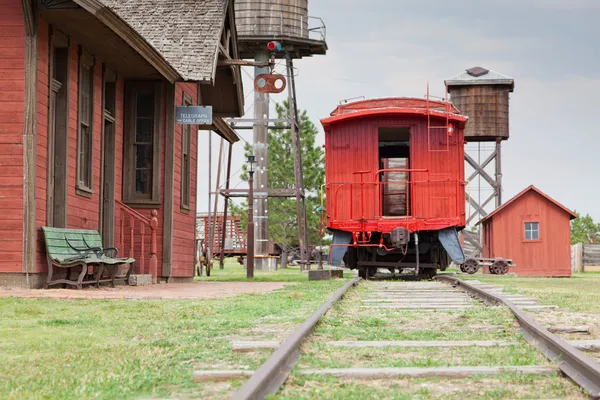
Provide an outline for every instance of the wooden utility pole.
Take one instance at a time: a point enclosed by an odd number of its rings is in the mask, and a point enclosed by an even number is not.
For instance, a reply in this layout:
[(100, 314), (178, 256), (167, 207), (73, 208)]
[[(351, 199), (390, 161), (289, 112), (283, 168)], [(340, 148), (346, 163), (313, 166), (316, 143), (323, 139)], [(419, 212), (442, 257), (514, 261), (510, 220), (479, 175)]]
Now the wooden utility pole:
[(247, 244), (247, 255), (246, 264), (247, 274), (247, 278), (254, 278), (254, 236), (255, 231), (254, 216), (254, 192), (253, 188), (254, 178), (253, 179), (254, 173), (252, 165), (250, 161), (249, 180), (248, 207), (248, 221)]

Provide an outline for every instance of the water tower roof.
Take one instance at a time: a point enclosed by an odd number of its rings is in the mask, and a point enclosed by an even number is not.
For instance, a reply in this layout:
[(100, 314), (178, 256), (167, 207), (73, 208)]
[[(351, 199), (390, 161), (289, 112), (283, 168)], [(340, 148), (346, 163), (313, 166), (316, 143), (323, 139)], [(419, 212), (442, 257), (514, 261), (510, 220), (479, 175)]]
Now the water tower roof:
[(505, 85), (510, 86), (510, 91), (514, 91), (514, 79), (501, 73), (477, 66), (466, 70), (465, 71), (444, 81), (450, 90), (454, 86), (467, 86), (490, 85)]

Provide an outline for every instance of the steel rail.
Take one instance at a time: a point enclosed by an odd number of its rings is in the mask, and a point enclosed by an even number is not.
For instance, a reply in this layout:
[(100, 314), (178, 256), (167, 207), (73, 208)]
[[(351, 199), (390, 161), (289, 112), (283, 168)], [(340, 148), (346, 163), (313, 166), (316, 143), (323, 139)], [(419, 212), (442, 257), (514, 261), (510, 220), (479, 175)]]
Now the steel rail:
[(559, 337), (551, 333), (521, 310), (512, 302), (504, 298), (490, 293), (453, 276), (447, 275), (439, 275), (434, 279), (450, 283), (454, 286), (462, 288), (468, 292), (477, 296), (489, 305), (505, 304), (518, 320), (523, 331), (526, 340), (535, 347), (550, 360), (557, 363), (560, 370), (586, 391), (595, 399), (600, 399), (600, 365), (583, 353)]
[(263, 399), (268, 395), (275, 392), (282, 386), (290, 372), (297, 362), (300, 356), (299, 348), (304, 340), (312, 331), (319, 320), (332, 306), (336, 302), (341, 299), (350, 288), (357, 285), (361, 278), (355, 278), (342, 287), (332, 296), (311, 316), (300, 325), (281, 345), (269, 358), (233, 396), (233, 400), (252, 399)]

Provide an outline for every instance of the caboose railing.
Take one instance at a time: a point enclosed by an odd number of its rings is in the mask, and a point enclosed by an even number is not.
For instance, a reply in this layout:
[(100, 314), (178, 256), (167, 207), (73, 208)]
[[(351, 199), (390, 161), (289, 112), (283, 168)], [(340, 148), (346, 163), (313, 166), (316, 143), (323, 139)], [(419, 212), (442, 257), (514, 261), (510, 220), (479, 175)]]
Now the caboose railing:
[[(427, 186), (432, 190), (432, 185), (447, 184), (446, 190), (452, 189), (453, 193), (449, 196), (448, 211), (452, 214), (444, 217), (458, 217), (460, 206), (459, 194), (461, 186), (464, 182), (460, 180), (448, 178), (436, 178), (412, 179), (382, 182), (379, 178), (380, 174), (386, 172), (419, 173), (428, 173), (427, 169), (382, 169), (371, 175), (374, 179), (364, 180), (370, 172), (360, 171), (354, 174), (361, 177), (359, 182), (332, 182), (325, 185), (328, 202), (327, 215), (331, 222), (336, 222), (341, 220), (362, 221), (380, 219), (384, 217), (383, 202), (383, 185), (402, 185), (406, 187), (405, 200), (406, 216), (388, 216), (392, 218), (433, 218), (430, 195), (425, 199), (419, 199), (420, 203), (416, 205), (416, 199), (420, 197), (419, 190), (426, 190)], [(356, 212), (356, 202), (360, 208), (360, 213)], [(376, 204), (372, 204), (373, 200)]]
[(119, 233), (118, 248), (124, 255), (135, 259), (134, 269), (138, 273), (146, 273), (151, 274), (153, 283), (157, 282), (157, 226), (158, 228), (157, 210), (151, 210), (150, 216), (146, 216), (135, 210), (129, 207), (120, 201), (115, 200), (117, 229)]

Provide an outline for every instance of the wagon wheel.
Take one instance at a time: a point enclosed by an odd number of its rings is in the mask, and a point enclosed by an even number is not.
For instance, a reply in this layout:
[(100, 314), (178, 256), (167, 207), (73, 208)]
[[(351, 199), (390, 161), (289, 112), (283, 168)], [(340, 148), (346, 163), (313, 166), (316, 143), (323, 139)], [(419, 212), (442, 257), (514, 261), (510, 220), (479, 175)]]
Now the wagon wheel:
[(508, 263), (504, 260), (496, 260), (489, 269), (491, 274), (499, 275), (503, 275), (507, 273), (508, 271)]
[(478, 271), (479, 267), (479, 263), (477, 260), (473, 259), (467, 259), (464, 264), (463, 263), (460, 267), (461, 271), (470, 274), (474, 274)]

